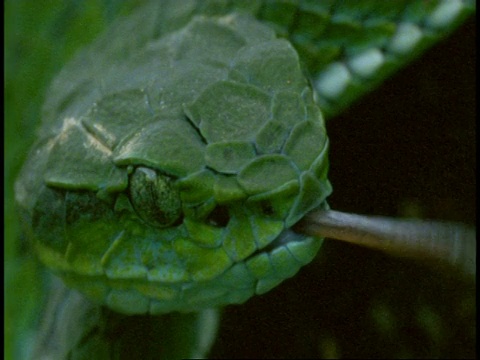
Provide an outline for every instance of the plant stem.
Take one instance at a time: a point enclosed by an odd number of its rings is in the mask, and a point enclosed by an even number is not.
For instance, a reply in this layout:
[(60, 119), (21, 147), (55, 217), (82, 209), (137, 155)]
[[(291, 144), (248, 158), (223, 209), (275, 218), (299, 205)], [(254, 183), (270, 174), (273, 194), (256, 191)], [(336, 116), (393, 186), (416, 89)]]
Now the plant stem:
[(476, 233), (475, 228), (456, 223), (414, 219), (398, 219), (376, 216), (368, 216), (346, 213), (330, 210), (317, 210), (306, 215), (300, 222), (295, 225), (295, 230), (310, 235), (338, 240), (376, 249), (398, 256), (435, 260), (453, 265), (459, 268), (468, 274), (475, 276), (476, 268)]

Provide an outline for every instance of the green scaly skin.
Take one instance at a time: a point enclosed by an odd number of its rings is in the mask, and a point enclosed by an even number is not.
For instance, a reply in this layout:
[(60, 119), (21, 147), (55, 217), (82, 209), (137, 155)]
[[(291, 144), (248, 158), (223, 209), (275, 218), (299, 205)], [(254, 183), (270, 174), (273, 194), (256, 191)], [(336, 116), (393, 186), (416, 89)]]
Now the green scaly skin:
[[(285, 279), (292, 276), (315, 256), (322, 240), (294, 234), (289, 228), (307, 212), (324, 204), (331, 188), (326, 177), (328, 144), (321, 115), (313, 100), (313, 94), (301, 71), (297, 55), (286, 40), (277, 40), (272, 30), (247, 17), (232, 15), (218, 18), (195, 17), (186, 27), (145, 44), (135, 38), (126, 52), (124, 42), (118, 42), (140, 21), (134, 16), (115, 31), (115, 37), (102, 38), (72, 62), (83, 61), (82, 71), (74, 73), (67, 67), (54, 84), (54, 95), (47, 102), (50, 116), (42, 128), (40, 137), (17, 182), (17, 200), (27, 213), (39, 257), (46, 265), (60, 274), (66, 282), (100, 303), (127, 314), (190, 311), (243, 302), (254, 294), (264, 293)], [(170, 187), (166, 192), (173, 200), (161, 205), (152, 199), (166, 196), (154, 177), (169, 179)], [(138, 178), (139, 168), (148, 171), (153, 185), (147, 185), (147, 177)], [(162, 218), (166, 211), (173, 214), (167, 223)], [(119, 59), (117, 53), (119, 45), (126, 55)], [(99, 54), (95, 49), (98, 45), (104, 50)], [(68, 86), (70, 91), (56, 90)]]

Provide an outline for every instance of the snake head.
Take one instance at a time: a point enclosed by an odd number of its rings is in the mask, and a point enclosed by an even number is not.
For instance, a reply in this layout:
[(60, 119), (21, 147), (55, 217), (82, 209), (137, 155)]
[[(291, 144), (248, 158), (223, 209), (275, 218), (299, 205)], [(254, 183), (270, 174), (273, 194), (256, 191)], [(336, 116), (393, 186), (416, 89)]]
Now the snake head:
[(313, 259), (321, 245), (322, 239), (297, 234), (289, 229), (311, 209), (327, 206), (325, 200), (332, 190), (327, 178), (328, 141), (322, 116), (294, 49), (286, 40), (278, 39), (272, 30), (245, 16), (230, 15), (223, 17), (196, 17), (183, 28), (160, 36), (155, 32), (126, 46), (122, 41), (130, 41), (129, 26), (142, 17), (134, 17), (121, 23), (76, 57), (56, 79), (46, 106), (48, 118), (17, 183), (17, 201), (28, 215), (28, 228), (40, 259), (69, 285), (80, 290), (89, 297), (117, 311), (129, 314), (195, 310), (245, 301), (252, 296), (270, 290)]

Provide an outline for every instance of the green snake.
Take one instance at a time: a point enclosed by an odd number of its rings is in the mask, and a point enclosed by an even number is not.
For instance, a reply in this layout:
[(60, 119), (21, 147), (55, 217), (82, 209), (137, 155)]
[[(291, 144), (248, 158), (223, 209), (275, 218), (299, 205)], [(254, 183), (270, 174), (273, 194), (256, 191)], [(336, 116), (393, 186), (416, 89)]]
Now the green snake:
[(332, 189), (328, 180), (328, 144), (323, 115), (332, 116), (365, 91), (374, 86), (466, 15), (470, 6), (460, 2), (400, 2), (381, 10), (375, 2), (364, 1), (355, 5), (340, 2), (236, 1), (166, 1), (150, 3), (116, 24), (64, 68), (50, 89), (37, 139), (16, 184), (16, 196), (39, 258), (68, 284), (98, 303), (125, 314), (161, 314), (173, 311), (194, 311), (243, 302), (255, 295), (269, 291), (313, 259), (322, 245), (322, 238), (296, 233), (290, 228), (313, 209), (329, 209), (326, 200)]

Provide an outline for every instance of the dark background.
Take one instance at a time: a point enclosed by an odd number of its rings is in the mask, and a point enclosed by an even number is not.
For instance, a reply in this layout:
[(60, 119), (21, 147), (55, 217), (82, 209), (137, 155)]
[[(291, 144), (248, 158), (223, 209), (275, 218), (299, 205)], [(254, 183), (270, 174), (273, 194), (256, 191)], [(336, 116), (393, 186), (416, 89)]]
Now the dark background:
[[(315, 262), (302, 269), (297, 275), (269, 293), (252, 298), (243, 306), (229, 306), (225, 311), (219, 338), (212, 352), (211, 357), (264, 358), (337, 357), (350, 358), (475, 358), (475, 295), (474, 284), (452, 274), (411, 261), (392, 258), (373, 251), (327, 240)], [(472, 18), (449, 38), (438, 44), (339, 116), (328, 121), (327, 126), (331, 143), (329, 175), (334, 191), (328, 202), (332, 209), (356, 213), (393, 216), (410, 215), (475, 224), (475, 165), (475, 22)]]

